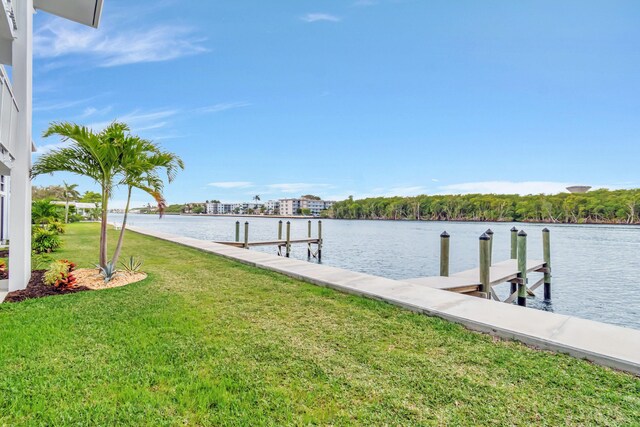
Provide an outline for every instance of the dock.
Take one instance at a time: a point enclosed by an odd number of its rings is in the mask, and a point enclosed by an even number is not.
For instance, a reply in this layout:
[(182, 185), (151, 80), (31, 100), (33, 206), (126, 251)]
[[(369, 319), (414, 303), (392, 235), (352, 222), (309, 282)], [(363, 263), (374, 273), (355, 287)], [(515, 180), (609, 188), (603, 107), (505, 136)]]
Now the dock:
[[(320, 241), (316, 237), (311, 239), (299, 239), (291, 240), (288, 242), (285, 240), (261, 241), (252, 241), (247, 242), (245, 247), (268, 246), (275, 246), (282, 247), (288, 244), (316, 244)], [(220, 242), (215, 242), (222, 244), (235, 247), (244, 248), (246, 243), (243, 242), (227, 242), (224, 241)]]
[[(312, 238), (312, 221), (308, 220), (308, 236), (304, 239), (291, 239), (291, 223), (287, 220), (286, 227), (286, 237), (283, 239), (283, 220), (278, 221), (277, 240), (259, 241), (249, 241), (249, 221), (245, 222), (244, 227), (244, 241), (239, 240), (241, 236), (240, 229), (240, 222), (236, 220), (235, 229), (235, 241), (220, 241), (215, 243), (221, 244), (238, 248), (249, 249), (252, 247), (267, 246), (273, 246), (277, 248), (277, 255), (289, 258), (290, 256), (292, 245), (297, 244), (307, 244), (307, 255), (308, 259), (314, 258), (320, 261), (322, 256), (322, 221), (319, 220), (317, 224), (317, 237)], [(315, 252), (312, 245), (315, 245)]]
[[(407, 282), (428, 287), (476, 296), (480, 296), (482, 289), (482, 284), (480, 281), (480, 268), (466, 270), (449, 276), (440, 276), (422, 277), (402, 280)], [(519, 276), (520, 270), (518, 269), (517, 260), (509, 259), (490, 266), (489, 284), (491, 287), (508, 282), (515, 282)], [(527, 260), (527, 272), (537, 272), (544, 273), (546, 263), (541, 260)], [(539, 281), (528, 289), (532, 291), (539, 287), (543, 282)]]

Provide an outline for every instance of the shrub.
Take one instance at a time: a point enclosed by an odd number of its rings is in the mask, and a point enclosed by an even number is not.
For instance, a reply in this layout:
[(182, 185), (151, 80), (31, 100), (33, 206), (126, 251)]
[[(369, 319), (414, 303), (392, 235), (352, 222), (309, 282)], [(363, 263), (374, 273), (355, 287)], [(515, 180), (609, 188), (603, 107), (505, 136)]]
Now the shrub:
[(47, 266), (49, 266), (53, 260), (51, 256), (47, 254), (40, 254), (32, 257), (32, 269), (35, 270), (43, 270), (47, 268)]
[(107, 283), (115, 277), (117, 276), (118, 272), (115, 265), (111, 262), (108, 262), (106, 266), (102, 268), (99, 264), (95, 266), (100, 270), (100, 274), (104, 279), (105, 283)]
[(0, 261), (0, 279), (4, 279), (8, 278), (8, 270), (5, 262), (4, 261)]
[(60, 247), (62, 242), (58, 233), (55, 229), (44, 228), (36, 226), (33, 230), (32, 239), (32, 249), (36, 254), (47, 253), (54, 251)]
[(44, 275), (44, 283), (55, 288), (62, 289), (68, 289), (74, 287), (76, 282), (76, 278), (72, 273), (75, 269), (76, 265), (68, 260), (59, 260), (52, 263)]
[(121, 264), (126, 273), (135, 273), (139, 272), (141, 267), (143, 263), (143, 261), (136, 258), (137, 257), (130, 256), (128, 260), (125, 262), (121, 262)]
[(83, 220), (84, 220), (84, 216), (80, 215), (81, 214), (73, 213), (75, 214), (70, 214), (68, 219), (69, 223), (79, 222)]

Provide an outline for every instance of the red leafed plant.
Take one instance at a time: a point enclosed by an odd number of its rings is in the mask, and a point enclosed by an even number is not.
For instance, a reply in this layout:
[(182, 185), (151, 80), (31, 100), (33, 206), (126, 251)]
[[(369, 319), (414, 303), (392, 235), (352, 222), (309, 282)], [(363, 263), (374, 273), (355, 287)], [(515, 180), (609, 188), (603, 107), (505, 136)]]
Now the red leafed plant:
[(0, 279), (6, 279), (8, 275), (7, 267), (5, 262), (0, 261)]
[(71, 273), (75, 270), (76, 264), (66, 260), (59, 260), (52, 263), (47, 271), (45, 272), (44, 279), (44, 283), (58, 289), (66, 289), (73, 288), (76, 283), (76, 277)]

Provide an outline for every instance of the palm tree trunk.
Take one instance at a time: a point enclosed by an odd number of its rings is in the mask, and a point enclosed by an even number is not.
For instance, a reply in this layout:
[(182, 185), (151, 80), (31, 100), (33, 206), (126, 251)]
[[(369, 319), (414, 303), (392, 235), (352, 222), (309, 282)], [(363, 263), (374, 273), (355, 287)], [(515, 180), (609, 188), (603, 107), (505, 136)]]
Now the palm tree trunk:
[(107, 263), (107, 220), (108, 198), (108, 189), (103, 186), (102, 189), (102, 207), (101, 224), (100, 245), (100, 249), (99, 262), (101, 267), (106, 267)]
[(128, 188), (128, 195), (122, 224), (116, 248), (111, 262), (113, 266), (116, 265), (120, 255), (122, 247), (125, 231), (130, 204), (131, 195), (132, 191), (132, 187), (130, 185)]
[(68, 224), (68, 219), (69, 205), (69, 201), (67, 198), (65, 201), (65, 224)]

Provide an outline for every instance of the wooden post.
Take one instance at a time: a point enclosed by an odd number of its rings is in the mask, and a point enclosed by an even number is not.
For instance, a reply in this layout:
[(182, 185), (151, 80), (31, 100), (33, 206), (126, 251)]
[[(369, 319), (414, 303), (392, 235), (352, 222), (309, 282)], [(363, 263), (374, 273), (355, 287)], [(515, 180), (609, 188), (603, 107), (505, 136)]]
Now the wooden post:
[(445, 231), (439, 236), (441, 237), (440, 246), (440, 276), (445, 276), (445, 277), (449, 276), (450, 242), (450, 235)]
[(244, 225), (244, 248), (247, 249), (249, 248), (248, 242), (249, 240), (249, 223), (247, 220)]
[(517, 240), (518, 230), (515, 226), (510, 230), (511, 232), (511, 259), (517, 259)]
[(491, 297), (490, 274), (490, 238), (485, 232), (479, 237), (480, 257), (480, 274), (481, 292), (485, 293), (486, 296), (489, 300)]
[[(515, 226), (510, 230), (511, 232), (511, 254), (510, 258), (514, 260), (517, 260), (517, 238), (518, 230)], [(516, 293), (517, 289), (517, 283), (513, 282), (510, 283), (511, 287), (511, 291), (510, 294)]]
[(518, 289), (517, 304), (521, 306), (526, 306), (527, 284), (527, 233), (522, 230), (517, 234), (518, 263), (519, 277), (520, 281), (518, 284)]
[(283, 221), (281, 220), (279, 220), (278, 227), (278, 240), (282, 240), (282, 235)]
[(290, 257), (290, 251), (291, 247), (290, 242), (290, 230), (291, 226), (290, 221), (287, 221), (286, 226), (286, 255), (285, 255), (287, 258)]
[(543, 234), (543, 257), (545, 264), (546, 269), (544, 275), (544, 299), (547, 300), (551, 299), (551, 263), (550, 240), (550, 233), (548, 228), (545, 228), (542, 230)]
[(493, 242), (494, 233), (490, 228), (485, 232), (489, 237), (489, 264), (492, 265)]
[(238, 221), (236, 221), (235, 232), (235, 241), (238, 242), (240, 241), (240, 222)]
[(318, 253), (317, 257), (319, 261), (321, 260), (322, 250), (322, 242), (323, 244), (322, 235), (322, 222), (320, 219), (318, 222), (318, 247), (317, 251)]
[[(312, 225), (311, 220), (308, 220), (308, 238), (310, 239), (312, 234), (311, 227), (312, 229)], [(312, 243), (308, 242), (308, 259), (312, 258), (311, 257), (311, 244)]]

